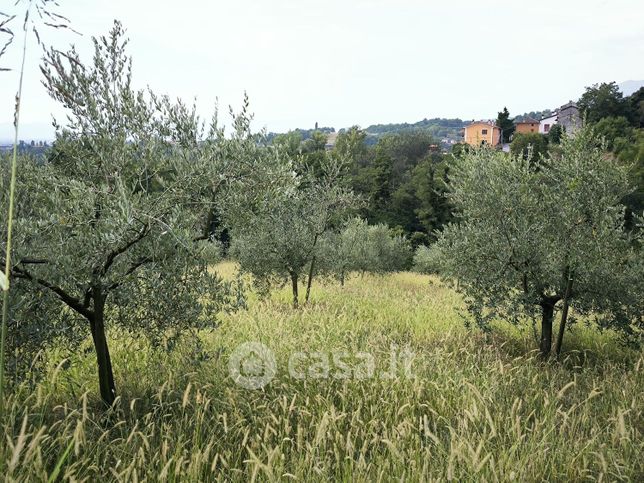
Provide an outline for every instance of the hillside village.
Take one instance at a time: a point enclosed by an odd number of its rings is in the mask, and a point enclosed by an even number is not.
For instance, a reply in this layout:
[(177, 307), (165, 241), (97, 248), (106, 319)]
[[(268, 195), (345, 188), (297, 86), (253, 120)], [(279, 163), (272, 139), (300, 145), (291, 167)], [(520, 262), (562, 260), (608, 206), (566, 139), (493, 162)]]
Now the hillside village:
[[(553, 109), (548, 109), (516, 115), (507, 119), (508, 124), (505, 128), (499, 127), (499, 119), (485, 119), (466, 121), (459, 119), (432, 118), (413, 123), (371, 125), (363, 129), (365, 136), (364, 143), (368, 146), (374, 146), (385, 136), (414, 132), (424, 132), (432, 136), (431, 149), (447, 154), (460, 145), (478, 146), (487, 144), (509, 152), (511, 142), (520, 134), (540, 134), (547, 138), (553, 126), (559, 126), (557, 133), (573, 134), (581, 128), (583, 123), (583, 107), (578, 103), (583, 100), (583, 96), (577, 101), (571, 100)], [(606, 111), (599, 117), (613, 119), (624, 119), (621, 127), (621, 138), (633, 138), (630, 128), (641, 129), (640, 123), (635, 120), (641, 110), (643, 81), (629, 81), (619, 84), (614, 82), (599, 84), (586, 89), (587, 93), (599, 89), (604, 91), (596, 101), (600, 110)], [(339, 136), (348, 130), (344, 128), (337, 131), (333, 128), (318, 128), (293, 131), (299, 133), (304, 141), (311, 137), (318, 130), (326, 135), (325, 149), (332, 150)], [(620, 134), (612, 128), (605, 133), (599, 133), (610, 138)], [(600, 119), (591, 119), (594, 123)], [(504, 107), (505, 114), (510, 115)], [(633, 119), (625, 120), (625, 116)], [(612, 144), (612, 139), (607, 140)]]
[[(581, 128), (582, 123), (582, 119), (579, 108), (575, 102), (569, 101), (547, 116), (537, 120), (529, 117), (514, 123), (514, 134), (521, 134), (536, 133), (547, 135), (553, 125), (560, 125), (566, 133), (572, 134)], [(504, 142), (503, 130), (498, 125), (496, 120), (486, 120), (472, 121), (463, 128), (463, 142), (472, 146), (488, 145), (493, 146), (502, 146), (504, 150), (509, 150), (509, 142)], [(512, 135), (510, 135), (508, 140), (512, 141)]]

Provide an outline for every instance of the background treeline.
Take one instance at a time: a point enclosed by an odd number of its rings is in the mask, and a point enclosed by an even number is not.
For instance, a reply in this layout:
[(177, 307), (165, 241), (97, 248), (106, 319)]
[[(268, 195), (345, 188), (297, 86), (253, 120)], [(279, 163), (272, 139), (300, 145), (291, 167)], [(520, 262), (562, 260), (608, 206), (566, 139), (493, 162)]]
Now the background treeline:
[(314, 169), (330, 158), (344, 159), (345, 167), (341, 177), (364, 202), (358, 213), (372, 224), (382, 223), (407, 236), (415, 247), (433, 240), (435, 232), (451, 219), (451, 211), (445, 195), (449, 178), (448, 162), (452, 155), (442, 153), (435, 139), (427, 131), (416, 129), (383, 136), (376, 145), (369, 146), (367, 142), (367, 132), (357, 127), (353, 127), (338, 134), (335, 144), (332, 149), (325, 149), (326, 136), (321, 132), (313, 133), (312, 137), (305, 139), (298, 130), (276, 136), (272, 142), (292, 156), (300, 156), (302, 164)]
[(462, 137), (462, 129), (467, 122), (457, 118), (452, 119), (442, 118), (427, 118), (415, 123), (399, 123), (377, 124), (368, 126), (365, 130), (367, 135), (365, 142), (369, 145), (377, 144), (382, 137), (389, 135), (421, 130), (438, 139), (444, 138), (455, 141), (459, 141)]
[[(312, 138), (315, 132), (327, 134), (335, 133), (335, 128), (331, 127), (318, 127), (311, 129), (304, 129), (298, 128), (292, 131), (298, 133), (302, 140), (306, 140)], [(271, 142), (277, 137), (281, 135), (279, 133), (270, 132), (266, 134), (266, 141)]]
[(606, 143), (606, 147), (617, 162), (630, 167), (630, 175), (631, 185), (636, 189), (626, 197), (625, 202), (631, 213), (641, 213), (644, 209), (644, 86), (629, 96), (624, 97), (616, 83), (612, 82), (588, 87), (579, 100), (579, 106), (588, 124), (592, 126), (596, 134), (604, 138)]
[[(438, 139), (447, 139), (457, 142), (462, 139), (462, 129), (467, 123), (459, 118), (450, 119), (444, 118), (433, 118), (431, 119), (424, 119), (415, 123), (398, 123), (376, 124), (368, 126), (364, 130), (366, 135), (364, 141), (368, 146), (372, 146), (378, 143), (380, 139), (386, 136), (404, 133), (414, 131), (423, 131), (432, 136)], [(325, 133), (331, 133), (335, 132), (335, 128), (323, 127), (311, 129), (295, 129), (294, 131), (300, 134), (303, 140), (309, 139), (316, 130)], [(268, 140), (271, 141), (281, 134), (272, 132), (267, 135)], [(342, 128), (337, 133), (343, 133), (350, 129)]]

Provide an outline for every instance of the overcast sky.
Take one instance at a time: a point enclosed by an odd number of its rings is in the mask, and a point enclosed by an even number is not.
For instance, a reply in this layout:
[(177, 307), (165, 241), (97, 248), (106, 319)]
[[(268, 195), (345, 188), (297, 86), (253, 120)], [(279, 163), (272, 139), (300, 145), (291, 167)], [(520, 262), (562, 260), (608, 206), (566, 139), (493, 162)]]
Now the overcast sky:
[[(136, 85), (189, 100), (196, 97), (201, 110), (206, 114), (218, 96), (221, 107), (240, 105), (244, 90), (249, 94), (257, 128), (266, 127), (273, 132), (299, 127), (330, 126), (338, 128), (357, 124), (365, 127), (373, 123), (412, 122), (431, 117), (492, 118), (505, 105), (512, 114), (557, 106), (579, 97), (584, 87), (601, 81), (644, 79), (644, 0), (541, 0), (537, 2), (509, 1), (333, 0), (321, 1), (299, 0), (60, 0), (60, 10), (84, 36), (42, 31), (43, 39), (62, 49), (73, 41), (81, 52), (90, 54), (90, 36), (108, 33), (114, 18), (120, 19), (128, 31)], [(39, 50), (31, 38), (25, 74), (22, 139), (54, 137), (49, 126), (52, 115), (62, 119), (62, 112), (40, 86)], [(0, 73), (0, 141), (9, 138), (17, 79), (16, 72)], [(0, 63), (4, 67), (17, 67), (19, 50), (17, 42)], [(0, 0), (1, 10), (9, 10), (14, 0)]]

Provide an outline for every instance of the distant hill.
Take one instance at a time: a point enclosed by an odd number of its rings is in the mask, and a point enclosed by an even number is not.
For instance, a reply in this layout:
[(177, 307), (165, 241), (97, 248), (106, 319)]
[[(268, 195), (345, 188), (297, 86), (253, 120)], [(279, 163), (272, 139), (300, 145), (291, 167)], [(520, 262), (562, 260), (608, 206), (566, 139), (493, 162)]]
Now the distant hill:
[(628, 97), (634, 93), (642, 87), (644, 87), (644, 80), (628, 80), (623, 82), (618, 84), (618, 85), (624, 97)]
[(367, 135), (367, 144), (373, 144), (377, 143), (378, 139), (384, 135), (417, 130), (426, 131), (438, 140), (444, 139), (458, 141), (462, 141), (462, 130), (466, 123), (460, 119), (433, 118), (431, 119), (424, 119), (415, 123), (402, 123), (382, 124), (372, 125), (365, 128)]
[[(460, 142), (462, 139), (462, 129), (467, 123), (460, 119), (432, 118), (434, 119), (424, 119), (415, 123), (396, 123), (371, 125), (363, 129), (367, 133), (366, 144), (371, 145), (375, 145), (381, 137), (391, 134), (395, 134), (407, 131), (413, 131), (420, 130), (425, 131), (438, 140), (448, 140), (442, 144), (449, 145), (451, 141)], [(294, 131), (299, 132), (304, 140), (308, 139), (316, 129), (295, 129)], [(318, 130), (328, 134), (336, 130), (330, 127), (320, 127)], [(266, 137), (269, 142), (279, 133), (269, 132)], [(347, 128), (342, 128), (337, 132), (343, 132)]]

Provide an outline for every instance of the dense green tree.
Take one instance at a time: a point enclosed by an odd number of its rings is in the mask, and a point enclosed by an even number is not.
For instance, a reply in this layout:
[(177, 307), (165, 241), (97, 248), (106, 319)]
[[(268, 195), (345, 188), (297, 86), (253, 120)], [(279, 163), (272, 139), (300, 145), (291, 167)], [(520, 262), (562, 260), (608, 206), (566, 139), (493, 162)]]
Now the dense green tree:
[(346, 163), (348, 179), (355, 192), (363, 194), (366, 198), (370, 196), (374, 188), (374, 181), (373, 176), (375, 172), (374, 168), (372, 164), (373, 158), (373, 150), (370, 150), (366, 144), (366, 132), (362, 130), (357, 126), (353, 126), (345, 131), (340, 132), (337, 137), (335, 145), (330, 155), (342, 160)]
[(367, 257), (363, 260), (364, 266), (363, 271), (378, 273), (394, 272), (409, 269), (412, 261), (412, 253), (411, 246), (407, 238), (402, 234), (384, 224), (369, 226), (367, 246)]
[(365, 220), (358, 218), (351, 218), (338, 230), (330, 231), (325, 234), (321, 241), (319, 256), (320, 260), (319, 266), (321, 271), (337, 278), (343, 286), (350, 273), (354, 271), (364, 271), (367, 264), (363, 261), (369, 259), (368, 239), (369, 225)]
[(399, 227), (409, 236), (417, 232), (416, 238), (422, 236), (424, 241), (428, 241), (430, 233), (441, 226), (450, 216), (449, 205), (443, 195), (447, 181), (447, 171), (446, 164), (435, 140), (423, 132), (410, 131), (403, 134), (385, 136), (378, 144), (367, 152), (364, 163), (360, 165), (353, 164), (351, 178), (354, 189), (369, 201), (362, 213), (372, 223), (385, 223), (392, 227)]
[(423, 230), (423, 227), (417, 215), (417, 209), (420, 201), (416, 196), (416, 189), (411, 179), (401, 184), (392, 194), (388, 206), (387, 215), (382, 221), (392, 227), (398, 228), (408, 234)]
[(565, 130), (563, 126), (559, 124), (554, 124), (550, 129), (547, 135), (547, 140), (549, 144), (553, 145), (557, 145), (561, 142), (561, 138), (565, 135)]
[(464, 143), (456, 143), (452, 148), (452, 155), (456, 157), (460, 156), (467, 153), (471, 148), (470, 144)]
[(398, 186), (405, 179), (405, 174), (427, 156), (429, 155), (431, 146), (437, 144), (436, 140), (426, 131), (416, 130), (414, 131), (407, 131), (397, 135), (389, 135), (382, 138), (375, 147), (376, 156), (386, 157), (390, 159), (391, 169), (391, 182), (394, 188)]
[(614, 142), (614, 153), (618, 161), (628, 168), (631, 186), (635, 189), (625, 197), (624, 202), (628, 208), (626, 214), (626, 224), (627, 228), (632, 229), (636, 224), (635, 216), (644, 213), (644, 129), (634, 129), (631, 136), (627, 138), (623, 137), (618, 137)]
[(302, 152), (302, 136), (300, 132), (296, 131), (289, 131), (288, 133), (280, 134), (274, 137), (272, 143), (279, 148), (285, 152), (288, 156), (292, 157), (296, 156)]
[(628, 102), (632, 125), (636, 128), (644, 128), (644, 87), (641, 87), (640, 89), (627, 98), (627, 103)]
[(318, 176), (322, 176), (325, 163), (329, 155), (326, 150), (327, 134), (317, 130), (312, 133), (310, 137), (302, 142), (300, 148), (301, 156), (295, 158), (296, 162), (296, 170), (301, 173), (312, 173)]
[(618, 86), (615, 82), (596, 84), (590, 87), (587, 87), (584, 93), (578, 101), (578, 106), (585, 120), (590, 123), (594, 123), (606, 117), (618, 117), (622, 116), (629, 117), (629, 108)]
[(413, 270), (425, 274), (439, 274), (441, 270), (442, 262), (441, 258), (442, 254), (438, 246), (434, 245), (429, 246), (421, 245), (415, 251), (413, 259)]
[(498, 116), (496, 121), (496, 125), (501, 129), (502, 133), (502, 143), (509, 143), (516, 128), (515, 127), (514, 123), (510, 118), (510, 114), (506, 106), (502, 111), (498, 112)]
[(435, 238), (434, 234), (430, 235), (421, 231), (417, 231), (410, 234), (408, 238), (412, 248), (414, 250), (421, 246), (430, 244), (431, 240)]
[(494, 317), (500, 316), (518, 323), (523, 316), (535, 316), (537, 311), (541, 314), (541, 352), (545, 357), (551, 351), (554, 313), (560, 304), (562, 312), (557, 348), (560, 352), (569, 306), (581, 314), (593, 314), (593, 320), (603, 327), (611, 327), (631, 336), (641, 330), (644, 273), (641, 253), (633, 241), (633, 234), (623, 230), (623, 207), (619, 202), (628, 191), (627, 172), (605, 156), (589, 129), (576, 134), (574, 138), (564, 138), (560, 155), (549, 158), (536, 169), (534, 164), (520, 156), (509, 159), (504, 154), (489, 150), (478, 150), (460, 158), (452, 177), (452, 199), (459, 210), (459, 223), (446, 227), (438, 242), (444, 273), (458, 279), (467, 297), (467, 303), (476, 321), (485, 328)]
[(380, 274), (408, 269), (411, 261), (411, 247), (408, 239), (383, 224), (369, 225), (364, 219), (354, 218), (347, 221), (340, 230), (327, 232), (321, 241), (320, 252), (320, 268), (323, 273), (333, 276), (340, 280), (342, 285), (351, 272), (367, 272)]
[[(614, 150), (616, 146), (624, 142), (633, 143), (634, 131), (629, 122), (625, 117), (621, 116), (619, 117), (605, 117), (601, 119), (592, 126), (596, 134), (605, 140), (607, 148), (611, 150)], [(621, 137), (624, 141), (620, 140)]]
[(452, 219), (452, 210), (447, 195), (449, 166), (444, 162), (436, 163), (430, 159), (426, 159), (417, 165), (412, 172), (411, 182), (414, 187), (414, 194), (417, 201), (414, 212), (424, 232), (428, 234), (429, 239), (435, 239), (435, 232), (439, 230)]
[(628, 229), (633, 229), (635, 221), (634, 216), (644, 211), (644, 130), (633, 128), (625, 117), (606, 117), (591, 126), (595, 133), (604, 139), (606, 148), (610, 150), (618, 162), (625, 166), (629, 170), (631, 186), (635, 189), (625, 197), (623, 201), (627, 207), (626, 216), (626, 225)]
[(311, 137), (302, 142), (302, 153), (312, 153), (322, 151), (324, 151), (327, 139), (327, 134), (317, 130), (312, 133)]
[(373, 222), (380, 222), (386, 220), (390, 205), (391, 196), (393, 191), (393, 158), (384, 150), (377, 150), (373, 164), (371, 179), (371, 185), (369, 188), (370, 214)]
[(364, 167), (368, 160), (368, 149), (365, 142), (366, 138), (366, 132), (362, 130), (357, 126), (354, 126), (338, 134), (335, 145), (333, 149), (334, 153), (340, 157), (350, 162), (351, 166), (360, 167)]
[(425, 130), (409, 129), (397, 134), (384, 135), (376, 146), (370, 147), (366, 144), (367, 134), (356, 125), (344, 131), (340, 131), (333, 150), (325, 150), (323, 137), (313, 133), (311, 138), (300, 143), (298, 150), (284, 146), (297, 146), (296, 131), (272, 138), (273, 143), (296, 160), (296, 171), (302, 173), (310, 168), (319, 173), (319, 167), (330, 157), (345, 161), (347, 168), (344, 174), (355, 192), (363, 196), (366, 202), (361, 214), (373, 224), (384, 223), (392, 227), (399, 227), (408, 237), (415, 233), (416, 243), (426, 243), (432, 239), (432, 231), (440, 228), (451, 216), (450, 206), (444, 195), (448, 180), (447, 167), (437, 141)]
[[(305, 131), (298, 129), (285, 133), (273, 135), (268, 139), (269, 143), (278, 148), (281, 153), (287, 158), (291, 160), (294, 168), (299, 173), (312, 172), (320, 174), (323, 165), (329, 154), (326, 150), (327, 137), (330, 133), (325, 130), (317, 130)], [(306, 139), (302, 134), (306, 132)]]

